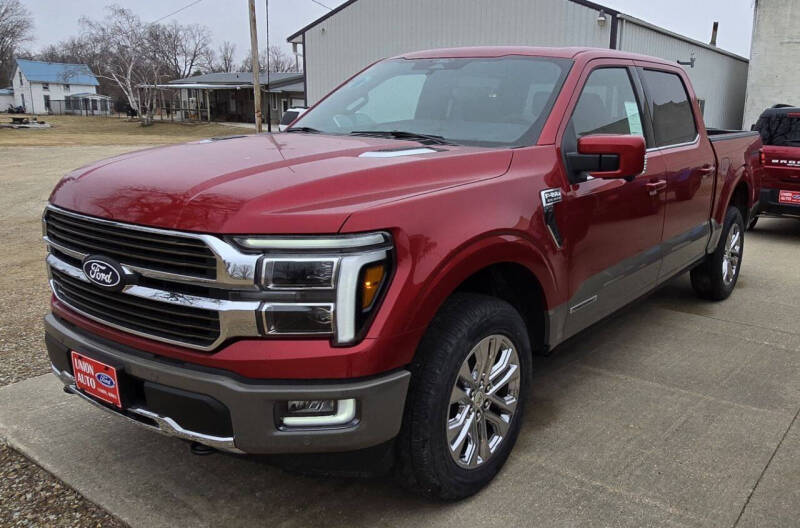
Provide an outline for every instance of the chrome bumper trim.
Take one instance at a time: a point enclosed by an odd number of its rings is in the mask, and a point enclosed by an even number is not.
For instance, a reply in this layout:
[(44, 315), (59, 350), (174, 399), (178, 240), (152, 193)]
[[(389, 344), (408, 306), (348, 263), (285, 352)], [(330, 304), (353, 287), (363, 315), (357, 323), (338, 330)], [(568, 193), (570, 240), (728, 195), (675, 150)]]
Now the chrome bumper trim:
[[(219, 315), (220, 335), (211, 345), (203, 346), (158, 336), (151, 333), (140, 332), (91, 315), (75, 307), (60, 297), (51, 278), (50, 283), (51, 289), (56, 298), (77, 313), (92, 320), (128, 333), (154, 340), (203, 351), (213, 351), (223, 342), (232, 337), (261, 337), (257, 324), (257, 313), (261, 305), (260, 301), (234, 301), (201, 297), (154, 289), (131, 284), (123, 289), (123, 293), (142, 298), (167, 304), (217, 311)], [(81, 270), (49, 254), (46, 259), (47, 264), (52, 268), (73, 278), (89, 284), (88, 280)]]
[[(169, 273), (122, 263), (123, 267), (151, 278), (205, 286), (214, 285), (221, 287), (251, 290), (257, 290), (259, 286), (255, 285), (255, 275), (260, 255), (242, 253), (233, 246), (215, 236), (181, 231), (176, 231), (153, 228), (127, 223), (123, 223), (79, 214), (48, 204), (45, 211), (52, 210), (58, 213), (102, 225), (107, 225), (122, 229), (145, 232), (167, 236), (200, 240), (206, 245), (215, 256), (217, 263), (217, 278), (213, 279)], [(43, 215), (43, 239), (50, 246), (75, 258), (83, 260), (88, 254), (65, 247), (50, 240), (46, 235), (46, 217)]]
[(156, 422), (155, 426), (139, 421), (107, 407), (101, 404), (77, 389), (73, 376), (66, 372), (58, 370), (55, 366), (51, 364), (51, 369), (64, 385), (67, 391), (90, 403), (94, 406), (116, 416), (127, 418), (131, 422), (151, 431), (155, 431), (164, 435), (195, 442), (232, 453), (243, 454), (241, 450), (236, 448), (233, 437), (218, 437), (195, 432), (183, 428), (171, 418), (157, 414), (142, 408), (134, 407), (125, 410)]

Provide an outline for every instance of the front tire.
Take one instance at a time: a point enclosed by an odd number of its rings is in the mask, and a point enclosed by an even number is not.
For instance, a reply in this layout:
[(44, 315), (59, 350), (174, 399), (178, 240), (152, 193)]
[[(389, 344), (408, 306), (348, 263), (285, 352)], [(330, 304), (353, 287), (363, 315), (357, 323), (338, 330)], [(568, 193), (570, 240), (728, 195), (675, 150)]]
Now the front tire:
[(525, 324), (517, 311), (507, 302), (489, 296), (474, 294), (454, 294), (443, 306), (432, 322), (421, 343), (411, 368), (412, 374), (403, 426), (398, 441), (399, 470), (405, 486), (430, 497), (450, 500), (461, 499), (477, 492), (494, 478), (508, 458), (520, 430), (526, 395), (530, 387), (532, 354)]
[(737, 283), (742, 261), (744, 237), (744, 224), (741, 213), (736, 207), (728, 207), (723, 228), (717, 248), (703, 263), (691, 270), (691, 281), (693, 288), (698, 296), (705, 299), (717, 301), (727, 299), (731, 294)]

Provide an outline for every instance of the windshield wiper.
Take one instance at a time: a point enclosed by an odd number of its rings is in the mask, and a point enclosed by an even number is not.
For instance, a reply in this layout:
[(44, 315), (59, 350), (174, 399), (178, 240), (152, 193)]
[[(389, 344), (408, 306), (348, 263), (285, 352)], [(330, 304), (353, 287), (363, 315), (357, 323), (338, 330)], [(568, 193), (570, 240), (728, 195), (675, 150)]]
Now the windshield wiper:
[(396, 130), (389, 131), (377, 130), (362, 130), (360, 131), (353, 131), (349, 133), (352, 135), (377, 136), (382, 137), (389, 137), (399, 139), (417, 140), (421, 142), (427, 142), (435, 144), (453, 144), (442, 136), (425, 134), (420, 133)]
[(291, 127), (286, 129), (285, 132), (296, 132), (317, 133), (321, 133), (321, 131), (317, 129), (310, 127), (304, 126), (300, 126), (302, 127)]

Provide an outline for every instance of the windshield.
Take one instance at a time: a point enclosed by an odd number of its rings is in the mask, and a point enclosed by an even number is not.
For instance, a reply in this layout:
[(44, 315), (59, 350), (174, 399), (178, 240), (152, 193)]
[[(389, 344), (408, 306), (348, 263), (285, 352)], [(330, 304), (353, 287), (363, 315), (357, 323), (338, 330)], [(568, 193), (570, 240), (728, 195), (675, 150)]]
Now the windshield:
[(500, 58), (410, 59), (395, 59), (380, 62), (352, 79), (299, 119), (294, 128), (331, 134), (397, 132), (436, 136), (453, 143), (472, 145), (501, 146), (529, 145), (535, 142), (571, 64), (570, 60), (546, 58), (512, 56)]

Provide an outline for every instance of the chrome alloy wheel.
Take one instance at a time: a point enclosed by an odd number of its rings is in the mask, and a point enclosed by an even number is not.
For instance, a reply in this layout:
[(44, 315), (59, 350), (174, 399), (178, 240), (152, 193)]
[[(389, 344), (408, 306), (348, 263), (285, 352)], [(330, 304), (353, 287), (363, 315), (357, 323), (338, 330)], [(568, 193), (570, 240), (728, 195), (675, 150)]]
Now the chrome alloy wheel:
[(470, 352), (462, 364), (455, 381), (451, 394), (446, 426), (446, 437), (452, 458), (460, 467), (469, 469), (477, 467), (489, 460), (496, 451), (507, 434), (517, 407), (520, 390), (520, 364), (517, 349), (506, 336), (495, 334), (482, 339)]
[(722, 277), (725, 285), (730, 286), (736, 276), (738, 270), (742, 252), (742, 235), (740, 227), (737, 223), (733, 223), (730, 229), (726, 240), (722, 262)]

